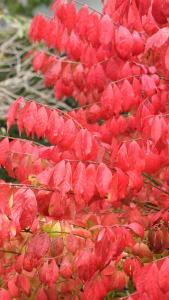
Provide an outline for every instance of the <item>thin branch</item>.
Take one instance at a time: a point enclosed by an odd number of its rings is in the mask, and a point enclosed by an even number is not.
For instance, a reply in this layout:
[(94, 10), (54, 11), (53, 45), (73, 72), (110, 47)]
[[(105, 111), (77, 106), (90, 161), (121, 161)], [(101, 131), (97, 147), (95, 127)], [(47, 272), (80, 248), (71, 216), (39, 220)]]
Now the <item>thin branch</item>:
[(21, 187), (26, 189), (30, 188), (31, 189), (42, 191), (41, 190), (52, 192), (56, 191), (55, 190), (41, 187), (37, 187), (33, 185), (23, 184), (18, 183), (4, 182), (0, 182), (0, 185), (6, 185), (14, 187), (18, 188), (16, 187)]
[(139, 292), (135, 292), (131, 294), (123, 297), (120, 297), (119, 300), (127, 300), (128, 298), (139, 294)]
[(36, 145), (37, 146), (46, 147), (46, 146), (37, 142), (27, 139), (21, 138), (13, 137), (6, 135), (1, 135), (0, 133), (0, 138), (7, 138), (13, 140), (17, 140), (23, 142), (29, 142)]
[[(88, 8), (93, 11), (97, 13), (102, 16), (102, 13), (99, 11), (88, 5)], [(84, 3), (78, 0), (75, 0), (75, 3), (80, 4), (78, 5), (82, 6), (86, 3)]]
[(145, 181), (143, 182), (146, 184), (150, 184), (155, 188), (162, 192), (163, 193), (167, 195), (169, 195), (169, 192), (167, 191), (162, 187), (160, 186), (163, 185), (155, 180), (156, 179), (151, 178), (151, 176), (148, 176), (150, 175), (144, 173), (143, 176), (144, 177), (148, 180), (149, 180), (149, 182)]
[(0, 252), (4, 253), (13, 254), (19, 255), (22, 253), (11, 250), (0, 249)]
[[(67, 119), (72, 119), (77, 126), (82, 129), (84, 128), (79, 122), (66, 112), (65, 112), (62, 110), (56, 107), (54, 107), (54, 108), (49, 105), (40, 103), (38, 103), (39, 105), (47, 108), (51, 110), (55, 110), (59, 112), (59, 113), (64, 115)], [(27, 100), (27, 98), (23, 98), (27, 101), (26, 102), (30, 102), (33, 101), (29, 99)]]

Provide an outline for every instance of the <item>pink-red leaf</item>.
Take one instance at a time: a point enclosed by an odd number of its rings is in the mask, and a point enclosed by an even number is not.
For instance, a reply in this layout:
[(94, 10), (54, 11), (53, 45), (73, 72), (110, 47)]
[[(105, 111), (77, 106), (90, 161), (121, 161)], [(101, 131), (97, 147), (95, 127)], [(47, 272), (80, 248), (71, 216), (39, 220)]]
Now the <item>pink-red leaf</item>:
[(161, 118), (159, 116), (155, 116), (153, 119), (151, 130), (151, 136), (153, 140), (155, 143), (156, 144), (160, 139), (162, 135), (162, 127)]
[(142, 238), (144, 237), (144, 230), (143, 226), (138, 223), (134, 222), (132, 223), (131, 223), (128, 225), (126, 226), (128, 227), (135, 233)]
[(8, 138), (3, 139), (0, 143), (0, 165), (2, 165), (2, 167), (5, 163), (7, 159), (9, 152), (9, 142)]
[(14, 124), (15, 120), (16, 119), (20, 104), (24, 103), (24, 99), (22, 97), (18, 97), (16, 101), (15, 101), (11, 104), (7, 114), (7, 129), (9, 132), (10, 127)]
[(107, 45), (111, 42), (114, 37), (114, 28), (112, 19), (108, 16), (110, 15), (104, 14), (100, 22), (100, 31), (99, 35), (100, 33), (99, 39), (101, 44), (106, 45)]
[(108, 167), (103, 163), (100, 163), (98, 169), (97, 168), (96, 181), (96, 186), (98, 191), (100, 195), (100, 196), (105, 197), (106, 195), (109, 191), (110, 186), (112, 179), (112, 173)]
[(168, 279), (169, 265), (169, 258), (166, 258), (162, 264), (159, 271), (159, 285), (163, 292), (165, 293), (169, 292), (169, 283)]
[(159, 29), (159, 30), (148, 38), (146, 44), (146, 50), (148, 50), (150, 48), (159, 48), (165, 44), (169, 37), (169, 28), (167, 27), (166, 27)]
[(36, 235), (32, 238), (30, 244), (29, 242), (28, 250), (28, 254), (32, 255), (34, 257), (39, 258), (37, 259), (41, 258), (46, 255), (47, 251), (49, 250), (50, 244), (50, 239), (47, 233), (41, 233)]
[(11, 216), (12, 220), (17, 224), (15, 225), (20, 225), (21, 229), (23, 229), (27, 227), (31, 227), (31, 226), (33, 223), (37, 214), (37, 203), (35, 195), (31, 189), (26, 189), (28, 190), (23, 189), (19, 189), (14, 195), (13, 206), (11, 212)]

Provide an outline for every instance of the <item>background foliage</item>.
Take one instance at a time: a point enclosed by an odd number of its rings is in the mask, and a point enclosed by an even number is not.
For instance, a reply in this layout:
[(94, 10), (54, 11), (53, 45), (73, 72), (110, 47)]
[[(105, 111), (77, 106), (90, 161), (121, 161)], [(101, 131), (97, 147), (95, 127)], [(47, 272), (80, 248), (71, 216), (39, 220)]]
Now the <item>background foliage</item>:
[(47, 10), (47, 5), (49, 5), (50, 1), (51, 0), (18, 0), (14, 1), (8, 0), (2, 0), (1, 7), (3, 10), (4, 8), (9, 11), (10, 14), (16, 16), (14, 15), (20, 14), (25, 16), (30, 17), (33, 15), (36, 10), (39, 10), (39, 8), (46, 8)]

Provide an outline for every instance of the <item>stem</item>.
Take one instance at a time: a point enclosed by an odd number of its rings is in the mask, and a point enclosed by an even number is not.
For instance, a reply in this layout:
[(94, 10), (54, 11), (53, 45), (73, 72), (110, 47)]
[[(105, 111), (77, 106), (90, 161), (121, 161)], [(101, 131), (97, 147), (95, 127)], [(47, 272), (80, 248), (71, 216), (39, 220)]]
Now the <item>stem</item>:
[(125, 300), (126, 299), (127, 300), (128, 298), (136, 295), (140, 293), (139, 292), (135, 292), (131, 294), (123, 297), (119, 298), (119, 300)]
[(47, 191), (54, 192), (54, 190), (40, 187), (38, 187), (31, 185), (23, 184), (6, 182), (2, 183), (4, 182), (0, 182), (0, 185), (7, 185), (15, 187), (22, 187), (26, 189), (28, 188), (38, 190), (43, 190)]
[[(88, 5), (88, 8), (93, 11), (97, 13), (102, 16), (102, 13), (92, 7)], [(85, 3), (78, 0), (75, 0), (75, 4), (76, 3), (80, 5), (83, 6)]]
[(20, 254), (22, 253), (11, 250), (0, 249), (0, 252), (11, 254), (21, 255)]
[(145, 173), (142, 175), (148, 180), (150, 181), (148, 182), (144, 181), (145, 184), (150, 184), (155, 188), (157, 189), (163, 193), (165, 193), (165, 194), (169, 195), (169, 192), (163, 189), (165, 188), (161, 187), (162, 185), (162, 184), (154, 179), (149, 175)]
[[(51, 110), (55, 110), (59, 112), (59, 113), (63, 115), (68, 119), (72, 119), (77, 126), (81, 129), (85, 128), (79, 123), (79, 122), (66, 112), (56, 107), (50, 107), (52, 106), (45, 104), (39, 103), (37, 104), (43, 107), (45, 107)], [(33, 101), (27, 98), (23, 98), (27, 101), (25, 102), (31, 102)]]
[(6, 138), (14, 140), (16, 140), (24, 142), (28, 142), (29, 140), (29, 142), (38, 146), (42, 146), (41, 147), (43, 146), (44, 148), (44, 145), (34, 141), (22, 138), (10, 137), (12, 136), (5, 135), (1, 135), (0, 133), (0, 138)]

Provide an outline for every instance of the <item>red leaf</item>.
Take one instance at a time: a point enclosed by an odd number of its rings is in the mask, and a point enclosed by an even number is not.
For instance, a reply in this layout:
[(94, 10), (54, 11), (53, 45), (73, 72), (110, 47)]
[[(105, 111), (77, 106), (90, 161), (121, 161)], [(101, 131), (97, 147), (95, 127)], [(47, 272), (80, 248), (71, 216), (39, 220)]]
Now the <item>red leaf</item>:
[(33, 67), (35, 72), (36, 72), (40, 70), (41, 70), (42, 67), (47, 59), (47, 57), (44, 51), (39, 51), (35, 53), (32, 64)]
[(36, 122), (35, 131), (37, 135), (38, 138), (42, 137), (44, 134), (47, 128), (48, 122), (48, 115), (46, 109), (43, 107), (42, 107), (38, 109)]
[(115, 39), (115, 43), (116, 49), (121, 58), (126, 59), (131, 55), (133, 46), (133, 38), (130, 32), (126, 27), (122, 26), (121, 26), (116, 30)]
[(27, 106), (24, 107), (26, 108), (23, 118), (23, 125), (26, 130), (26, 133), (28, 137), (32, 132), (32, 136), (33, 135), (33, 131), (35, 124), (36, 126), (37, 118), (37, 107), (36, 103), (31, 101), (31, 102), (28, 103)]
[(152, 49), (156, 47), (157, 48), (159, 48), (165, 44), (169, 37), (169, 28), (167, 27), (165, 27), (158, 30), (158, 31), (147, 39), (146, 46), (146, 50), (148, 50), (149, 48), (153, 48)]
[(11, 212), (11, 216), (12, 220), (17, 224), (15, 225), (20, 225), (21, 229), (23, 229), (27, 227), (31, 227), (34, 221), (37, 214), (37, 203), (35, 195), (32, 190), (28, 189), (27, 190), (23, 189), (19, 189), (14, 195), (13, 208), (12, 206)]
[(114, 34), (114, 28), (112, 19), (108, 16), (110, 15), (105, 14), (101, 19), (100, 24), (100, 30), (99, 35), (100, 33), (99, 39), (101, 44), (106, 45), (107, 45), (112, 42)]
[(125, 287), (127, 283), (128, 279), (128, 278), (124, 272), (122, 271), (116, 271), (113, 277), (113, 288), (119, 290), (123, 290)]
[(7, 159), (9, 152), (9, 142), (8, 138), (4, 138), (0, 143), (0, 165), (2, 165), (2, 167), (5, 163)]
[(86, 169), (86, 177), (88, 181), (87, 186), (86, 184), (85, 194), (84, 196), (87, 200), (88, 201), (93, 197), (95, 193), (96, 179), (96, 168), (93, 164), (89, 164), (87, 168)]
[[(17, 121), (18, 125), (19, 133), (21, 136), (22, 131), (24, 127), (24, 118), (27, 114), (27, 109), (29, 109), (30, 103), (31, 102), (27, 102), (22, 109), (22, 111), (21, 109), (18, 115), (18, 123)], [(28, 117), (29, 119), (29, 114)], [(29, 124), (28, 125), (29, 127)]]
[(106, 113), (104, 114), (109, 114), (109, 113), (111, 114), (115, 112), (117, 113), (119, 111), (113, 107), (116, 105), (117, 99), (115, 99), (112, 86), (110, 83), (109, 86), (108, 84), (102, 94), (101, 99), (102, 110)]
[(135, 97), (133, 88), (129, 81), (126, 79), (125, 79), (122, 85), (121, 90), (122, 95), (124, 100), (123, 101), (123, 107), (124, 111), (128, 111), (131, 107), (134, 101), (134, 97)]
[(72, 190), (72, 168), (70, 162), (67, 162), (65, 168), (65, 172), (64, 181), (62, 182), (61, 189), (62, 196), (64, 197), (66, 193), (67, 193)]
[(15, 101), (11, 104), (7, 114), (7, 129), (9, 132), (10, 127), (14, 124), (15, 120), (16, 119), (20, 104), (24, 103), (24, 99), (21, 97), (19, 97), (15, 100), (17, 101)]
[(39, 174), (38, 174), (37, 178), (40, 183), (44, 185), (48, 186), (52, 177), (54, 170), (54, 168), (48, 168), (46, 169), (42, 172)]
[(51, 263), (45, 262), (40, 270), (39, 274), (40, 276), (40, 280), (43, 281), (41, 282), (46, 284), (50, 287), (55, 283), (59, 276), (59, 270), (57, 265), (54, 259), (50, 262)]
[(97, 269), (97, 260), (95, 254), (88, 250), (82, 250), (77, 258), (76, 258), (75, 262), (75, 266), (77, 270), (78, 275), (80, 279), (86, 281), (90, 279), (96, 271)]
[(48, 298), (46, 294), (44, 289), (43, 288), (39, 288), (36, 294), (36, 298), (34, 299), (39, 300), (48, 300)]
[(19, 273), (17, 280), (17, 286), (28, 296), (30, 296), (30, 292), (31, 288), (29, 278), (24, 275), (20, 275)]
[(15, 270), (19, 273), (23, 272), (22, 271), (23, 266), (24, 254), (22, 254), (18, 256), (17, 257), (15, 261)]
[(101, 197), (105, 197), (106, 195), (109, 191), (111, 182), (112, 182), (112, 173), (108, 167), (103, 163), (100, 163), (98, 169), (97, 168), (96, 181), (96, 186), (99, 193)]
[[(66, 245), (68, 250), (69, 251), (73, 254), (75, 254), (79, 247), (79, 241), (78, 237), (73, 234), (69, 234), (67, 237), (66, 241)], [(83, 236), (82, 234), (81, 236)]]
[(74, 148), (76, 155), (77, 158), (81, 160), (92, 160), (96, 158), (98, 148), (95, 140), (90, 132), (86, 129), (81, 129), (77, 135), (74, 144)]
[(12, 297), (17, 298), (19, 295), (19, 291), (17, 285), (16, 287), (16, 283), (17, 277), (16, 276), (12, 278), (13, 279), (8, 280), (8, 288), (9, 292)]
[(128, 257), (128, 259), (127, 257), (123, 265), (123, 269), (128, 276), (133, 276), (133, 272), (137, 272), (138, 270), (141, 266), (141, 262), (136, 258), (132, 258)]
[(51, 251), (51, 255), (55, 257), (56, 256), (58, 256), (62, 254), (64, 249), (64, 242), (62, 237), (59, 237), (52, 239), (50, 251)]
[(160, 139), (162, 135), (162, 127), (161, 120), (159, 116), (155, 116), (152, 123), (151, 128), (151, 136), (153, 140), (155, 143), (156, 144)]
[(98, 262), (100, 266), (103, 266), (111, 261), (115, 253), (114, 254), (113, 244), (115, 244), (115, 237), (111, 229), (107, 228), (103, 228), (99, 233), (97, 237), (97, 240), (95, 244), (95, 251)]
[(159, 285), (163, 292), (165, 293), (169, 292), (169, 282), (168, 278), (169, 268), (169, 258), (165, 258), (167, 259), (164, 259), (164, 261), (161, 267), (160, 266), (159, 275)]
[(49, 118), (47, 127), (47, 131), (46, 134), (49, 140), (52, 144), (57, 144), (57, 143), (62, 141), (64, 137), (63, 138), (64, 124), (64, 120), (61, 115), (60, 117), (57, 111), (53, 110), (50, 115)]
[(56, 190), (59, 186), (64, 180), (66, 169), (66, 165), (64, 160), (61, 161), (55, 165), (53, 173), (53, 180), (54, 188), (56, 188)]
[(143, 74), (141, 78), (142, 86), (143, 90), (145, 91), (148, 96), (152, 96), (155, 92), (156, 88), (155, 82), (154, 81), (149, 75)]
[(0, 290), (0, 300), (12, 300), (12, 299), (9, 292), (6, 290), (2, 288)]
[(144, 230), (143, 226), (138, 223), (134, 222), (132, 223), (131, 223), (128, 225), (126, 226), (128, 227), (135, 233), (142, 238), (144, 237)]
[(148, 299), (157, 300), (159, 300), (159, 295), (160, 291), (158, 283), (158, 275), (159, 271), (156, 264), (154, 263), (151, 264), (141, 268), (137, 269), (136, 273), (134, 273), (134, 281), (136, 285), (137, 291), (141, 293), (141, 294), (145, 292), (146, 292), (149, 297)]
[(57, 192), (53, 192), (51, 197), (50, 199), (49, 208), (48, 212), (49, 210), (49, 215), (54, 217), (58, 219), (59, 219), (64, 217), (65, 209), (65, 200), (62, 196), (60, 192), (56, 191)]
[(62, 276), (67, 279), (71, 277), (72, 275), (72, 266), (70, 262), (66, 256), (65, 256), (62, 261), (60, 268), (60, 272), (61, 276)]
[(169, 47), (168, 47), (166, 52), (165, 55), (165, 66), (168, 72), (169, 70)]
[(132, 33), (133, 39), (133, 55), (137, 55), (143, 52), (144, 50), (144, 42), (140, 35), (137, 31), (135, 31)]
[(62, 146), (62, 147), (66, 148), (66, 149), (70, 147), (70, 145), (72, 145), (75, 138), (76, 132), (76, 127), (72, 119), (69, 119), (65, 122), (64, 127), (63, 134), (63, 138), (61, 142)]
[(30, 243), (29, 244), (27, 253), (35, 257), (39, 259), (45, 256), (45, 255), (49, 249), (50, 245), (50, 239), (47, 233), (41, 233), (36, 235), (32, 238)]
[(86, 170), (85, 165), (81, 162), (78, 163), (73, 175), (73, 183), (75, 195), (77, 203), (79, 203), (79, 206), (82, 200), (82, 196), (85, 192), (86, 180)]

